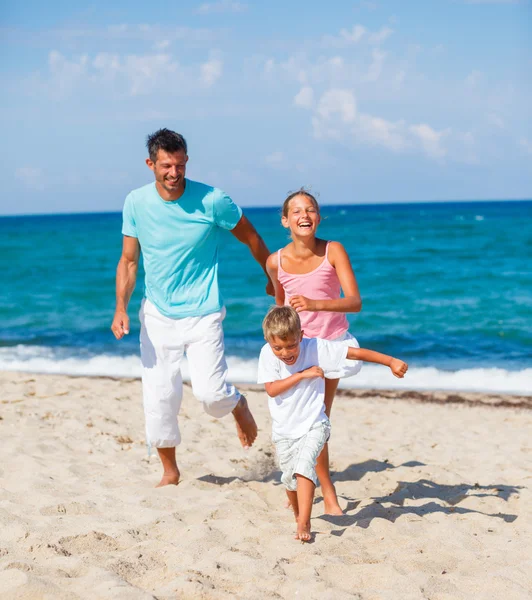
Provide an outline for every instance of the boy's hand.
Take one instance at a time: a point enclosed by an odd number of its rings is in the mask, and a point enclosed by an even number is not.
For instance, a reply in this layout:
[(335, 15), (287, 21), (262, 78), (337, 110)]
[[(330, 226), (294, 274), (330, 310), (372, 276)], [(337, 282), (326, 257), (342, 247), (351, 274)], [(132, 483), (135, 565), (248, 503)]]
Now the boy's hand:
[(289, 303), (291, 307), (295, 309), (298, 313), (302, 311), (316, 311), (316, 302), (313, 300), (305, 297), (301, 295), (295, 295), (290, 298)]
[(403, 361), (399, 359), (393, 358), (390, 364), (390, 368), (395, 377), (403, 378), (408, 369), (408, 364)]
[(304, 378), (324, 378), (324, 371), (318, 366), (314, 366), (302, 371), (301, 374)]

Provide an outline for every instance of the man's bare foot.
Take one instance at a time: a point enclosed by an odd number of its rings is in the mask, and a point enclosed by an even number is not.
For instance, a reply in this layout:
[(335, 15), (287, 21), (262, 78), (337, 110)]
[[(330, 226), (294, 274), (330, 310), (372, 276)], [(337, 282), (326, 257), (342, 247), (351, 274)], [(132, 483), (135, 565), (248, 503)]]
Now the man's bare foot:
[(299, 540), (303, 543), (310, 542), (312, 535), (311, 537), (310, 521), (306, 521), (308, 522), (300, 523), (298, 521), (297, 530), (295, 535), (295, 539)]
[(168, 485), (178, 485), (180, 477), (180, 474), (178, 470), (177, 473), (174, 473), (164, 474), (160, 482), (155, 487), (157, 488), (162, 487)]
[(328, 515), (340, 516), (344, 514), (339, 504), (335, 493), (332, 494), (327, 496), (323, 495), (324, 505), (324, 513)]
[(252, 414), (249, 409), (247, 401), (245, 397), (241, 396), (239, 401), (235, 408), (232, 411), (236, 422), (237, 434), (244, 449), (251, 447), (257, 436), (257, 426)]

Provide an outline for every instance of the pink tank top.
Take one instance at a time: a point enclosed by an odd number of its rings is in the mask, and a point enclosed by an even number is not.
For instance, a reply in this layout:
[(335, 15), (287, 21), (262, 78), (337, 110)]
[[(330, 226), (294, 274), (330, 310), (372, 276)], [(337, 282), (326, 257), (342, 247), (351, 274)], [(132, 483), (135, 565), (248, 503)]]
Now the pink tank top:
[[(328, 260), (329, 241), (326, 247), (326, 254), (321, 264), (311, 272), (303, 274), (294, 274), (288, 273), (282, 268), (281, 259), (281, 250), (278, 251), (278, 279), (285, 292), (285, 304), (289, 305), (289, 299), (295, 295), (301, 295), (311, 299), (319, 300), (328, 299), (338, 299), (341, 295), (341, 285), (336, 270)], [(348, 329), (348, 322), (344, 313), (321, 311), (303, 311), (299, 313), (305, 337), (313, 338), (317, 337), (323, 339), (330, 340), (342, 336)]]

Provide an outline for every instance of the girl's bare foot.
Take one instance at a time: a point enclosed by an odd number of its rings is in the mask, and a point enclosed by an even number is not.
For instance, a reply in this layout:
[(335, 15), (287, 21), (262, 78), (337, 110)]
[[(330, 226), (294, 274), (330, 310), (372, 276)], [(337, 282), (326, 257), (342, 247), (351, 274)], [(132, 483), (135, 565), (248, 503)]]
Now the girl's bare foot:
[(333, 493), (331, 494), (323, 495), (324, 505), (324, 510), (325, 514), (329, 515), (340, 516), (344, 514), (338, 502), (338, 500), (333, 487)]
[(310, 521), (307, 521), (303, 523), (298, 522), (295, 538), (299, 540), (303, 543), (307, 543), (311, 541)]
[(176, 473), (174, 473), (164, 474), (160, 482), (155, 487), (157, 488), (162, 487), (168, 485), (178, 485), (180, 477), (180, 474), (178, 469)]
[(236, 422), (237, 434), (244, 449), (250, 448), (257, 436), (257, 426), (252, 414), (249, 409), (247, 401), (245, 397), (241, 396), (239, 401), (235, 408), (232, 411)]

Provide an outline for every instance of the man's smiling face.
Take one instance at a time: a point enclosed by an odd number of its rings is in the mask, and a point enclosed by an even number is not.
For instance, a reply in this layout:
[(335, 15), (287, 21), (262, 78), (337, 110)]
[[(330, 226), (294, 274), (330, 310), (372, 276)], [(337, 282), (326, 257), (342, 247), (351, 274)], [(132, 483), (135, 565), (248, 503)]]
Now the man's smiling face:
[(176, 196), (178, 197), (183, 193), (185, 186), (185, 182), (186, 164), (189, 158), (184, 151), (180, 150), (176, 152), (170, 153), (160, 149), (157, 154), (157, 160), (154, 162), (149, 159), (146, 161), (149, 167), (154, 173), (156, 181), (159, 187), (159, 192), (163, 191), (170, 197)]
[(267, 340), (275, 356), (289, 366), (295, 365), (300, 352), (300, 345), (303, 335), (302, 331), (301, 334), (297, 336), (289, 336), (285, 339), (282, 339), (277, 336), (272, 336), (272, 339)]

